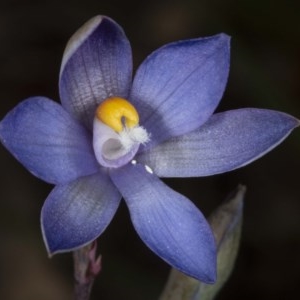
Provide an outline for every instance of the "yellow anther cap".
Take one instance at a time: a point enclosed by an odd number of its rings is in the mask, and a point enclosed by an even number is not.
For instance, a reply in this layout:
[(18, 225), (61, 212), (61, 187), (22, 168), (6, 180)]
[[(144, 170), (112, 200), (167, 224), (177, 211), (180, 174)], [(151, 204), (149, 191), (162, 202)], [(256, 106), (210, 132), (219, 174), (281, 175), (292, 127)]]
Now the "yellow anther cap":
[(118, 97), (111, 97), (103, 101), (98, 107), (96, 111), (96, 115), (97, 119), (113, 129), (117, 132), (121, 132), (124, 128), (124, 124), (127, 128), (131, 128), (138, 125), (139, 121), (139, 117), (137, 112), (133, 105), (126, 100), (122, 98)]

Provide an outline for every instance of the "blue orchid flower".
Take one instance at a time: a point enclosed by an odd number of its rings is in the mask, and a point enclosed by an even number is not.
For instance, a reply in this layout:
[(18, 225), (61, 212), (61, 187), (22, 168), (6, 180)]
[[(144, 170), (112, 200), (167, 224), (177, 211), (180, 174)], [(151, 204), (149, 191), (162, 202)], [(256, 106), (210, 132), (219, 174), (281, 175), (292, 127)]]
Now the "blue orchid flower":
[(121, 27), (112, 20), (103, 16), (96, 16), (75, 33), (67, 45), (62, 62), (59, 81), (61, 105), (44, 97), (33, 97), (24, 101), (7, 114), (0, 124), (0, 137), (3, 144), (27, 169), (42, 180), (56, 185), (44, 203), (41, 214), (42, 233), (49, 254), (75, 250), (91, 242), (101, 235), (113, 218), (122, 197), (128, 206), (134, 227), (145, 244), (166, 262), (188, 275), (208, 283), (214, 282), (216, 278), (216, 253), (214, 236), (202, 213), (186, 198), (165, 185), (158, 177), (177, 177), (206, 176), (229, 171), (248, 164), (276, 146), (299, 124), (298, 120), (284, 113), (260, 109), (240, 109), (213, 114), (224, 92), (229, 70), (229, 37), (224, 34), (172, 43), (164, 46), (153, 53), (140, 65), (132, 81), (132, 61), (130, 44)]

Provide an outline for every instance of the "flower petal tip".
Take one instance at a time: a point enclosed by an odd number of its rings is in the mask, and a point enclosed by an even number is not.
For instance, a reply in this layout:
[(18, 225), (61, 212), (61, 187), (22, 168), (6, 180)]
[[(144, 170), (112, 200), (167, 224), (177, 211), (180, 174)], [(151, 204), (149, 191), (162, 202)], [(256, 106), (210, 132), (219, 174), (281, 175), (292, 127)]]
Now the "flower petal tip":
[(217, 34), (216, 36), (220, 36), (219, 37), (220, 40), (226, 42), (229, 46), (229, 44), (231, 40), (231, 36), (227, 34), (222, 32), (222, 33)]
[(206, 263), (203, 262), (201, 265), (201, 269), (200, 266), (196, 271), (195, 273), (190, 273), (183, 270), (177, 269), (180, 271), (185, 274), (202, 282), (203, 283), (208, 284), (212, 284), (216, 283), (217, 279), (217, 256), (216, 251), (212, 258), (208, 258)]
[[(204, 253), (197, 255), (194, 249), (194, 259), (191, 259), (191, 257), (186, 257), (182, 256), (180, 261), (173, 262), (171, 265), (176, 269), (177, 269), (181, 272), (206, 284), (214, 284), (217, 280), (217, 250), (215, 244), (210, 241), (210, 243), (206, 245), (203, 245), (204, 251), (206, 255), (201, 255)], [(168, 258), (158, 255), (163, 259), (168, 262)]]
[(99, 173), (93, 175), (87, 176), (66, 184), (56, 186), (48, 196), (43, 206), (41, 213), (41, 223), (43, 238), (49, 255), (60, 253), (73, 251), (86, 245), (99, 237), (109, 224), (115, 213), (120, 202), (121, 196), (109, 179), (109, 178)]
[(209, 284), (214, 284), (217, 280), (217, 249), (215, 244), (214, 242), (212, 247), (211, 245), (211, 256), (207, 258), (207, 260), (206, 264), (204, 263), (203, 262), (202, 270), (197, 277), (196, 275), (195, 278), (204, 283)]
[(70, 57), (76, 50), (92, 32), (96, 30), (96, 28), (100, 25), (103, 20), (104, 16), (100, 15), (97, 15), (85, 23), (72, 35), (67, 44), (64, 52), (63, 59), (61, 66), (61, 69), (60, 74), (64, 68), (65, 64), (68, 60)]
[(76, 243), (78, 244), (75, 246), (70, 244), (69, 242), (69, 246), (66, 239), (59, 241), (59, 239), (57, 239), (57, 235), (51, 235), (51, 231), (46, 233), (46, 226), (44, 226), (43, 216), (42, 214), (41, 221), (41, 227), (42, 235), (45, 247), (49, 258), (51, 258), (55, 255), (61, 253), (65, 253), (74, 251), (86, 246), (87, 245), (91, 243), (94, 239), (92, 239), (81, 244)]
[(59, 245), (53, 245), (53, 247), (51, 247), (47, 242), (45, 238), (44, 241), (47, 253), (49, 258), (52, 258), (54, 255), (63, 253), (72, 252), (77, 250), (81, 248), (86, 246), (92, 242), (93, 240), (90, 241), (81, 245), (74, 247), (67, 248), (63, 247), (59, 247)]
[(173, 267), (174, 267), (183, 273), (200, 281), (206, 284), (214, 284), (217, 280), (217, 248), (214, 236), (212, 232), (210, 227), (208, 227), (206, 232), (198, 232), (198, 236), (194, 234), (194, 239), (202, 239), (202, 243), (201, 252), (199, 246), (195, 247), (193, 251), (186, 256), (181, 256), (180, 261), (173, 263)]
[(215, 269), (208, 275), (207, 276), (205, 281), (203, 280), (199, 280), (207, 284), (215, 284), (217, 280), (217, 275), (216, 266)]
[(103, 22), (107, 22), (112, 24), (116, 24), (113, 20), (106, 16), (102, 15), (96, 15), (85, 23), (72, 35), (67, 44), (64, 53), (60, 71), (60, 75), (64, 68), (66, 63), (72, 55), (88, 37), (100, 27), (103, 23)]
[(206, 38), (210, 39), (208, 38), (213, 39), (220, 45), (221, 48), (222, 46), (225, 51), (225, 53), (227, 52), (229, 57), (230, 53), (230, 48), (231, 36), (225, 33), (219, 33), (213, 36), (208, 37)]

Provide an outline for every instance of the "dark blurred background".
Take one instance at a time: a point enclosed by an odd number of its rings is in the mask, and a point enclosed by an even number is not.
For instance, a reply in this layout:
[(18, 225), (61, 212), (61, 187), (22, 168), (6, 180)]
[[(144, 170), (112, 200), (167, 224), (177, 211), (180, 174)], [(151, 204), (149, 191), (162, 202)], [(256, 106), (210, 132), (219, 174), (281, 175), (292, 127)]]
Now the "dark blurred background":
[[(58, 100), (57, 82), (62, 54), (67, 40), (83, 23), (96, 14), (107, 14), (122, 25), (131, 42), (136, 66), (153, 50), (170, 41), (210, 35), (223, 31), (232, 36), (231, 69), (228, 85), (221, 105), (217, 110), (223, 110), (244, 107), (257, 107), (281, 110), (300, 118), (300, 28), (299, 23), (300, 1), (259, 0), (227, 1), (207, 0), (201, 1), (191, 0), (179, 1), (55, 0), (49, 1), (1, 0), (0, 9), (0, 118), (22, 100), (30, 96), (43, 95)], [(300, 158), (300, 133), (299, 128), (281, 145), (265, 157), (246, 167), (229, 173), (206, 178), (166, 180), (168, 184), (191, 199), (207, 216), (240, 182), (247, 186), (243, 232), (240, 251), (232, 277), (219, 295), (218, 300), (233, 299), (294, 299), (298, 293), (300, 261), (300, 187), (299, 180)], [(72, 298), (72, 256), (67, 253), (48, 259), (40, 231), (39, 216), (42, 204), (52, 187), (33, 177), (1, 146), (0, 151), (1, 180), (0, 201), (0, 299), (11, 300), (64, 300)], [(111, 224), (99, 240), (99, 250), (103, 256), (103, 270), (95, 283), (92, 299), (111, 300), (119, 299), (144, 300), (157, 299), (167, 277), (168, 266), (148, 250), (135, 233), (130, 222), (127, 209), (123, 203)]]

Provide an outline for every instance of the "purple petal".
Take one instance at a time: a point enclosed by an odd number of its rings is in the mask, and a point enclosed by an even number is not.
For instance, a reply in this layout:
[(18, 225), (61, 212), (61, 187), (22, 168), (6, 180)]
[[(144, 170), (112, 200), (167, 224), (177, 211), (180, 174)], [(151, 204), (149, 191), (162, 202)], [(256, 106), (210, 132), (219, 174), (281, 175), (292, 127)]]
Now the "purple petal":
[(104, 176), (100, 173), (80, 178), (70, 183), (56, 186), (45, 201), (41, 214), (41, 221), (44, 240), (49, 254), (74, 250), (87, 244), (94, 240), (103, 232), (110, 222), (114, 215), (118, 207), (121, 197), (119, 193), (106, 175)]
[(43, 180), (54, 184), (67, 182), (75, 179), (81, 176), (92, 174), (99, 170), (99, 166), (94, 156), (92, 145), (92, 138), (89, 132), (79, 124), (58, 104), (44, 97), (34, 97), (24, 101), (7, 114), (0, 124), (0, 137), (1, 141), (8, 150), (32, 173)]
[(186, 198), (168, 187), (154, 175), (147, 166), (129, 164), (122, 168), (111, 171), (111, 177), (125, 199), (129, 209), (134, 227), (141, 238), (150, 249), (172, 266), (186, 274), (208, 283), (214, 282), (216, 274), (216, 252), (214, 238), (211, 229), (200, 211)]
[(65, 51), (61, 67), (60, 80), (59, 85), (62, 104), (67, 110), (83, 122), (87, 126), (91, 129), (96, 107), (100, 102), (109, 97), (114, 96), (127, 97), (131, 82), (132, 68), (131, 47), (121, 27), (109, 18), (102, 16), (96, 16), (80, 28), (73, 36), (70, 40)]
[(275, 147), (286, 138), (295, 127), (299, 125), (299, 121), (293, 117), (284, 113), (270, 110), (248, 108), (229, 111), (213, 115), (204, 125), (197, 130), (185, 135), (174, 138), (138, 156), (137, 160), (150, 166), (158, 176), (165, 177), (177, 177), (206, 176), (229, 171), (246, 165), (262, 156)]
[(151, 135), (151, 142), (145, 146), (148, 148), (169, 138), (189, 132), (197, 128), (205, 122), (211, 115), (221, 99), (227, 80), (229, 69), (229, 37), (224, 34), (220, 34), (215, 36), (178, 42), (167, 45), (157, 50), (145, 60), (138, 70), (134, 80), (130, 99), (137, 109), (140, 115), (140, 123)]

